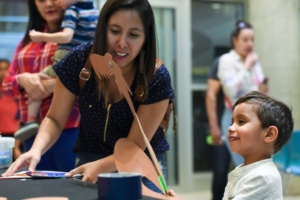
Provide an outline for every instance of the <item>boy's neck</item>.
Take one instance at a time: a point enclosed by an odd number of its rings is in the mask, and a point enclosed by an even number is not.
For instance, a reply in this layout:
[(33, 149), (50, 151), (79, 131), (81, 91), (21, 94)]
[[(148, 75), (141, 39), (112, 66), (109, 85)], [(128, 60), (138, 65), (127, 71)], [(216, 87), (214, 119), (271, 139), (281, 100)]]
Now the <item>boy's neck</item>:
[(260, 161), (271, 158), (271, 155), (267, 154), (269, 155), (262, 155), (251, 157), (253, 156), (248, 157), (244, 157), (244, 163), (241, 167), (249, 165), (254, 163)]

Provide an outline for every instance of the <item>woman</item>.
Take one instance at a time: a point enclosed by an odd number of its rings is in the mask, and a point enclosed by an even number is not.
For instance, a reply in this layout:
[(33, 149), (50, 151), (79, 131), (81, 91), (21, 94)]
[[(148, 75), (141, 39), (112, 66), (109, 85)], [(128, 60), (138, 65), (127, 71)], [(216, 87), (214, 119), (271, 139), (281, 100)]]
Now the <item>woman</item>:
[[(222, 119), (222, 133), (228, 133), (228, 128), (231, 123), (232, 111), (232, 106), (237, 99), (245, 95), (251, 91), (257, 91), (259, 90), (266, 93), (268, 89), (267, 84), (267, 79), (264, 79), (263, 71), (261, 66), (258, 60), (258, 55), (253, 51), (254, 37), (254, 31), (251, 25), (244, 21), (238, 21), (232, 33), (231, 38), (233, 48), (230, 52), (225, 54), (221, 56), (219, 62), (218, 77), (220, 80), (225, 96), (225, 108)], [(237, 154), (232, 153), (232, 157), (235, 164), (237, 166), (243, 163), (243, 158)], [(229, 146), (228, 139), (225, 143)]]
[[(163, 129), (158, 127), (167, 109), (169, 102), (174, 96), (174, 92), (171, 86), (170, 76), (165, 66), (161, 66), (154, 75), (156, 59), (156, 48), (155, 23), (152, 8), (147, 0), (108, 0), (100, 13), (93, 43), (92, 42), (76, 47), (59, 63), (54, 68), (58, 77), (55, 90), (53, 103), (46, 117), (41, 124), (39, 133), (31, 150), (15, 162), (4, 175), (9, 175), (21, 167), (29, 165), (23, 160), (30, 160), (29, 171), (35, 169), (36, 161), (57, 139), (75, 100), (78, 95), (81, 115), (79, 135), (75, 147), (79, 167), (69, 172), (69, 176), (79, 173), (83, 174), (83, 181), (96, 182), (98, 173), (117, 171), (113, 156), (113, 148), (118, 139), (126, 137), (144, 150), (146, 146), (144, 142), (137, 123), (134, 119), (127, 102), (119, 93), (114, 78), (107, 80), (99, 80), (93, 70), (89, 79), (82, 90), (79, 89), (79, 75), (86, 62), (91, 51), (102, 56), (107, 52), (112, 55), (113, 61), (121, 68), (123, 77), (133, 92), (138, 88), (143, 88), (142, 96), (135, 94), (131, 97), (146, 136), (151, 140), (151, 144), (161, 165), (164, 176), (166, 172), (164, 152), (170, 148), (165, 139)], [(108, 104), (111, 104), (109, 118), (106, 117)], [(150, 183), (146, 183), (149, 188), (157, 191)], [(107, 121), (107, 131), (104, 131)], [(64, 100), (63, 105), (60, 99)]]
[[(28, 0), (29, 12), (29, 21), (25, 36), (18, 46), (13, 59), (12, 63), (10, 67), (8, 76), (4, 79), (4, 88), (9, 95), (19, 98), (19, 104), (21, 115), (21, 122), (24, 123), (28, 121), (27, 116), (27, 101), (43, 100), (40, 112), (40, 120), (45, 117), (52, 102), (52, 94), (54, 90), (56, 80), (39, 74), (41, 70), (52, 63), (51, 57), (52, 58), (58, 44), (50, 42), (32, 42), (29, 36), (30, 30), (34, 30), (51, 33), (59, 31), (63, 14), (63, 10), (54, 4), (55, 2), (51, 0), (46, 0), (42, 1), (38, 0)], [(43, 170), (49, 170), (68, 171), (74, 168), (76, 156), (72, 151), (76, 139), (78, 134), (79, 118), (78, 102), (73, 106), (72, 104), (70, 111), (66, 117), (66, 124), (63, 125), (59, 131), (61, 135), (51, 145), (52, 147), (41, 157), (34, 157), (32, 164), (35, 163), (36, 169)], [(35, 137), (32, 137), (24, 141), (25, 150), (28, 151), (31, 147)], [(70, 113), (71, 113), (70, 118), (68, 118)]]

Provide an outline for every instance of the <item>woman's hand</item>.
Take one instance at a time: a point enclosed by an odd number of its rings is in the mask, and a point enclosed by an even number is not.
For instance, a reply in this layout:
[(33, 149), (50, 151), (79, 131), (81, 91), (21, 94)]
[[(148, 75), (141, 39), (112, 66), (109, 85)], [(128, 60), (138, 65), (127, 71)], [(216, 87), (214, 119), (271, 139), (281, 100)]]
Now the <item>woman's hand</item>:
[(45, 80), (50, 78), (49, 76), (39, 73), (32, 73), (34, 74), (28, 73), (22, 73), (19, 78), (19, 82), (20, 86), (24, 88), (27, 94), (28, 98), (34, 101), (35, 100), (37, 101), (42, 100), (50, 95), (52, 93), (47, 92), (45, 88), (44, 88), (42, 84), (42, 80)]
[(221, 137), (222, 135), (222, 133), (220, 128), (219, 126), (217, 127), (213, 127), (215, 128), (211, 129), (211, 133), (213, 145), (223, 145), (224, 142)]
[(101, 171), (99, 160), (93, 162), (91, 162), (78, 167), (72, 170), (68, 173), (66, 175), (67, 177), (71, 177), (75, 175), (76, 174), (82, 174), (83, 176), (82, 181), (90, 182), (92, 183), (96, 183), (97, 181), (97, 175), (102, 172)]
[(258, 55), (254, 52), (252, 52), (248, 54), (245, 60), (245, 69), (248, 70), (253, 67), (255, 63), (256, 63), (258, 59)]
[(33, 151), (35, 150), (31, 150), (26, 153), (25, 153), (18, 157), (18, 158), (7, 170), (4, 174), (1, 175), (4, 177), (13, 175), (16, 171), (23, 168), (27, 168), (29, 165), (29, 171), (33, 172), (34, 171), (35, 171), (36, 166), (39, 162), (41, 157), (41, 154), (37, 152)]
[(78, 0), (57, 0), (56, 3), (63, 9), (65, 9), (70, 6), (80, 1)]

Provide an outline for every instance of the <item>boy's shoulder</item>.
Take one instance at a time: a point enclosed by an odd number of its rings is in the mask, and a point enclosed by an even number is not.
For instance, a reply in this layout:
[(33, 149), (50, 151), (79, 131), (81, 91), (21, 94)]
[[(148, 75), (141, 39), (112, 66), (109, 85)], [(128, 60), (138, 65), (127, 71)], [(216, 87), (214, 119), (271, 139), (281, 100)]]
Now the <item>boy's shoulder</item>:
[(266, 187), (276, 184), (280, 182), (281, 184), (281, 177), (278, 170), (276, 166), (273, 162), (272, 159), (267, 159), (242, 167), (238, 167), (229, 174), (229, 179), (232, 181), (237, 183), (237, 185), (242, 184), (247, 184), (262, 185)]
[(276, 166), (273, 162), (272, 159), (265, 159), (267, 160), (260, 161), (256, 163), (252, 163), (255, 164), (251, 167), (250, 165), (250, 168), (248, 172), (245, 176), (260, 176), (265, 178), (266, 180), (267, 181), (271, 179), (281, 179), (281, 177), (278, 170)]

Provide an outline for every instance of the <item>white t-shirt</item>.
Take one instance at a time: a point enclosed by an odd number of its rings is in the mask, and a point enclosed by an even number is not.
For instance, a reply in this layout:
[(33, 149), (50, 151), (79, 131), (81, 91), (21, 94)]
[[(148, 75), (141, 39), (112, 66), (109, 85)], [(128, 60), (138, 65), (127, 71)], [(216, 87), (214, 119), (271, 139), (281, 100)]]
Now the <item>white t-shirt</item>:
[(225, 105), (231, 109), (234, 103), (241, 97), (252, 91), (258, 91), (258, 86), (263, 82), (264, 76), (262, 68), (259, 62), (256, 62), (253, 67), (248, 70), (244, 69), (244, 62), (240, 55), (235, 52), (235, 50), (231, 50), (230, 52), (225, 54), (221, 56), (219, 60), (218, 77), (221, 83), (225, 96)]
[(271, 158), (256, 162), (246, 166), (241, 167), (242, 165), (235, 168), (228, 176), (228, 181), (223, 198), (223, 200), (283, 200), (282, 189), (282, 180), (277, 168), (273, 162)]

